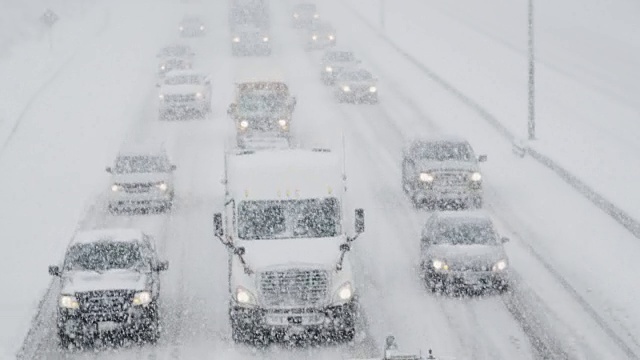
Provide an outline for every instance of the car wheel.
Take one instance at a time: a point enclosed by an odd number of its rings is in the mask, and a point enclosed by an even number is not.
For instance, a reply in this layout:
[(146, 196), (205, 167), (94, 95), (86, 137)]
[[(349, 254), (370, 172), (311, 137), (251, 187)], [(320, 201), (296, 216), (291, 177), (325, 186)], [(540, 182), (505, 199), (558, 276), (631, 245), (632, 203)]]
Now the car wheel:
[(75, 344), (75, 342), (73, 338), (61, 331), (58, 332), (59, 344), (62, 349), (66, 349), (68, 350), (71, 346)]

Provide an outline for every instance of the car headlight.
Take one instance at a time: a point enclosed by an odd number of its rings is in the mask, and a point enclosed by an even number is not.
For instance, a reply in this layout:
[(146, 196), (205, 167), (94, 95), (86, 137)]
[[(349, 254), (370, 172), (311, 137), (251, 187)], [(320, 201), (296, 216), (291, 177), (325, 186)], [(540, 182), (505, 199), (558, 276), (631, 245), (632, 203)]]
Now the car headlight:
[(334, 35), (330, 35), (328, 36), (329, 40), (334, 40), (335, 38), (335, 36)]
[(320, 17), (319, 14), (315, 14), (314, 13), (313, 18), (318, 19)]
[(236, 43), (240, 42), (240, 38), (239, 37), (235, 37), (231, 40)]
[(333, 70), (334, 69), (330, 66), (328, 66), (325, 68), (326, 72), (332, 72)]
[(346, 85), (342, 87), (342, 90), (345, 92), (350, 92), (351, 90), (349, 86)]
[(282, 128), (283, 126), (283, 128), (287, 126), (287, 121), (284, 119), (280, 119), (279, 121), (278, 119), (278, 123)]
[(183, 31), (184, 29), (183, 25), (182, 27), (181, 25), (179, 28), (180, 31)]
[(493, 265), (492, 269), (494, 272), (501, 271), (505, 270), (508, 266), (508, 264), (506, 260), (500, 260)]
[(68, 295), (61, 295), (59, 299), (59, 307), (69, 309), (74, 309), (74, 310), (79, 308), (79, 303), (75, 297), (76, 296)]
[(200, 99), (203, 98), (203, 94), (200, 92), (198, 92), (195, 94), (196, 98)]
[(248, 121), (244, 120), (243, 119), (240, 123), (240, 127), (243, 129), (244, 129), (248, 128), (249, 124)]
[(164, 95), (163, 94), (159, 94), (159, 99), (162, 100), (164, 99)]
[(371, 86), (369, 89), (369, 92), (374, 93), (378, 90), (377, 89), (375, 86)]
[(470, 179), (475, 182), (478, 182), (482, 180), (482, 176), (481, 173), (477, 172), (473, 172), (475, 173), (472, 173)]
[(436, 259), (435, 258), (432, 262), (432, 265), (435, 270), (448, 270), (449, 268), (449, 267), (444, 261)]
[(339, 303), (346, 302), (352, 299), (354, 295), (354, 290), (351, 283), (350, 282), (346, 282), (340, 286), (335, 292), (333, 297), (334, 301)]
[(165, 70), (166, 68), (166, 66), (165, 65), (161, 65), (160, 68), (161, 70)]
[(113, 184), (111, 187), (112, 192), (118, 192), (122, 190), (122, 186), (117, 184)]
[(263, 42), (268, 42), (269, 41), (269, 37), (265, 37), (267, 36), (263, 37)]
[(148, 291), (141, 291), (136, 293), (135, 294), (133, 300), (133, 305), (141, 306), (144, 305), (148, 305), (152, 300), (152, 296), (150, 292)]
[(245, 305), (257, 305), (257, 302), (255, 296), (248, 290), (241, 286), (236, 287), (235, 296), (235, 300), (239, 303)]
[(293, 15), (294, 18), (298, 18), (299, 16), (299, 14), (295, 13)]
[(200, 26), (200, 30), (205, 30), (205, 27), (204, 26)]
[(419, 176), (420, 181), (425, 182), (431, 182), (434, 180), (434, 176), (428, 173), (422, 172)]
[(312, 40), (317, 40), (317, 35), (312, 35), (311, 39), (312, 37)]
[(158, 183), (157, 182), (156, 186), (159, 190), (163, 191), (163, 192), (168, 190), (168, 184), (163, 181)]

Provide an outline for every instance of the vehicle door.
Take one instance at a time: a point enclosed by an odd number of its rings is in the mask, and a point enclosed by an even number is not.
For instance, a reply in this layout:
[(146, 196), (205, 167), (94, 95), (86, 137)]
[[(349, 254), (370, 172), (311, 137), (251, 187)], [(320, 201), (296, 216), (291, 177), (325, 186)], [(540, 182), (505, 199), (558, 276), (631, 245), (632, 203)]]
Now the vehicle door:
[(155, 246), (155, 241), (151, 236), (144, 234), (141, 248), (142, 252), (142, 255), (146, 265), (148, 265), (150, 270), (151, 284), (151, 291), (153, 295), (154, 299), (158, 297), (160, 290), (160, 286), (159, 271), (156, 270), (159, 264), (159, 260)]

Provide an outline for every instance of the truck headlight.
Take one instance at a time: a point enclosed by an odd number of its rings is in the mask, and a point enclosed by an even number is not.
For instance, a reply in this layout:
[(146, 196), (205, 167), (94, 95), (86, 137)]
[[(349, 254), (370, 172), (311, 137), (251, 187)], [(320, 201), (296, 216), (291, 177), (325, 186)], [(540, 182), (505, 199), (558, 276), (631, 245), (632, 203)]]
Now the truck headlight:
[(239, 285), (236, 289), (235, 294), (235, 300), (239, 303), (245, 305), (257, 305), (257, 302), (255, 296), (249, 291), (243, 287)]
[(314, 13), (313, 18), (318, 19), (319, 18), (319, 14), (315, 14)]
[(75, 297), (76, 296), (68, 295), (61, 295), (59, 299), (59, 307), (69, 309), (74, 309), (74, 310), (79, 308), (79, 303)]
[(168, 190), (168, 185), (163, 180), (162, 182), (158, 182), (156, 185), (156, 187), (160, 190), (164, 192)]
[(249, 127), (249, 125), (248, 121), (244, 120), (242, 120), (239, 125), (243, 129), (245, 129)]
[(420, 181), (425, 182), (433, 182), (434, 178), (434, 176), (428, 173), (424, 172), (421, 172), (419, 176)]
[(334, 296), (335, 301), (342, 302), (348, 301), (351, 300), (354, 294), (353, 288), (350, 282), (346, 282), (337, 289)]
[(333, 70), (334, 69), (330, 66), (328, 66), (325, 68), (326, 72), (332, 72)]
[(287, 121), (284, 119), (280, 119), (279, 121), (278, 119), (278, 124), (283, 128), (285, 128), (287, 125)]
[(265, 37), (267, 36), (263, 37), (263, 42), (268, 42), (269, 41), (269, 37)]
[(159, 98), (160, 100), (164, 100), (164, 95), (163, 94), (159, 94)]
[(335, 36), (333, 35), (328, 35), (329, 40), (334, 40), (335, 38)]
[(161, 70), (165, 70), (166, 68), (166, 66), (165, 65), (161, 65), (160, 68)]
[(200, 92), (198, 92), (195, 94), (196, 98), (201, 99), (203, 98), (203, 94)]
[(369, 92), (374, 93), (378, 90), (377, 89), (375, 86), (371, 86), (369, 89)]
[(505, 270), (508, 266), (508, 264), (506, 260), (500, 260), (493, 265), (492, 270), (495, 272), (501, 271)]
[(482, 176), (481, 173), (477, 172), (473, 172), (475, 173), (472, 173), (470, 179), (475, 182), (478, 182), (482, 180)]
[(111, 187), (112, 192), (118, 192), (122, 190), (122, 186), (117, 184), (113, 184)]
[(240, 38), (239, 37), (235, 37), (231, 40), (236, 43), (240, 42)]
[(346, 85), (342, 87), (342, 90), (345, 92), (350, 92), (351, 90), (349, 86), (347, 85)]
[(312, 35), (311, 39), (312, 37), (312, 40), (317, 40), (317, 35)]
[(437, 259), (435, 259), (432, 261), (432, 265), (435, 270), (448, 270), (449, 268), (449, 267), (444, 261)]
[(152, 302), (152, 297), (150, 292), (148, 291), (141, 291), (136, 293), (135, 294), (133, 300), (133, 305), (141, 306), (143, 305), (147, 305)]

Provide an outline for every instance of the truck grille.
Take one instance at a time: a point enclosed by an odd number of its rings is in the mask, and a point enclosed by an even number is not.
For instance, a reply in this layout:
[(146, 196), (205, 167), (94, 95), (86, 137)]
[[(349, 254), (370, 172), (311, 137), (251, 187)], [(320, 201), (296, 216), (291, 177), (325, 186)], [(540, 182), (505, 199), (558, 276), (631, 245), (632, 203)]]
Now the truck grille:
[(440, 187), (444, 188), (451, 187), (465, 187), (469, 186), (469, 173), (465, 172), (438, 172), (434, 174), (434, 187)]
[(163, 98), (165, 102), (175, 103), (179, 103), (195, 101), (196, 99), (196, 95), (194, 94), (165, 94)]
[(153, 183), (123, 183), (118, 185), (122, 186), (123, 190), (128, 193), (145, 193), (150, 191), (151, 189), (155, 184)]
[(79, 303), (81, 313), (83, 318), (88, 321), (114, 321), (121, 322), (126, 320), (128, 316), (128, 310), (132, 303), (134, 295), (134, 291), (128, 290), (106, 290), (104, 291), (93, 291), (77, 293), (76, 297)]
[(321, 305), (326, 298), (328, 283), (328, 275), (326, 271), (319, 270), (286, 269), (288, 270), (268, 271), (260, 272), (259, 279), (260, 292), (263, 301), (266, 306), (277, 307), (311, 307)]

